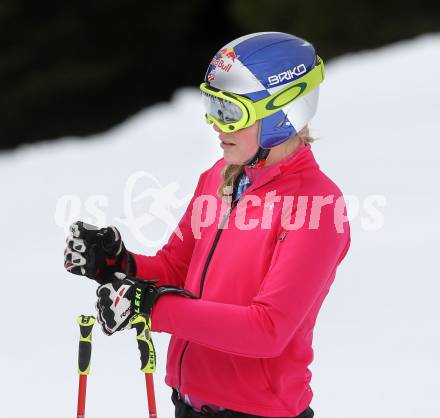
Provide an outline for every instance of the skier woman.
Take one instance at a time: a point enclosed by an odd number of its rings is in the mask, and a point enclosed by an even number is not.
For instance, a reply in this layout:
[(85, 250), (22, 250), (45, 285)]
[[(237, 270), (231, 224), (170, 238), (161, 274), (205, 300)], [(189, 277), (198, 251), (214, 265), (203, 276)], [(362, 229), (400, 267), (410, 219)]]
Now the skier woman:
[[(217, 416), (222, 417), (313, 417), (309, 364), (313, 361), (312, 339), (314, 325), (320, 308), (334, 279), (336, 270), (349, 249), (350, 237), (341, 190), (319, 169), (312, 153), (307, 125), (317, 109), (319, 84), (323, 81), (323, 63), (310, 43), (292, 35), (276, 32), (264, 32), (244, 36), (223, 47), (211, 61), (201, 88), (207, 120), (219, 135), (225, 156), (201, 175), (193, 197), (177, 228), (166, 245), (153, 257), (127, 252), (116, 227), (98, 229), (79, 222), (73, 224), (65, 253), (65, 266), (70, 272), (87, 276), (99, 281), (97, 309), (99, 321), (107, 335), (129, 327), (128, 320), (134, 315), (134, 294), (142, 295), (141, 310), (151, 316), (153, 331), (172, 333), (168, 354), (166, 382), (172, 388), (177, 417)], [(126, 273), (115, 280), (114, 272)]]

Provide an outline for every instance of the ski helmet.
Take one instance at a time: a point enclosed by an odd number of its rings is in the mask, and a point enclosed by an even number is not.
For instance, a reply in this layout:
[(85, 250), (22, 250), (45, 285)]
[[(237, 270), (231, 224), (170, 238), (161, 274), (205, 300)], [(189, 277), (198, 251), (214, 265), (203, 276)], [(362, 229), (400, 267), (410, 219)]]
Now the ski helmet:
[[(259, 142), (260, 150), (266, 150), (282, 143), (305, 127), (316, 112), (319, 95), (319, 86), (324, 76), (322, 60), (317, 56), (315, 49), (310, 43), (298, 37), (286, 33), (276, 32), (260, 32), (243, 36), (227, 44), (216, 53), (207, 70), (201, 89), (205, 88), (222, 93), (227, 101), (227, 96), (240, 96), (257, 105), (266, 103), (265, 111), (253, 116), (252, 123), (260, 119)], [(231, 129), (236, 129), (230, 124)]]

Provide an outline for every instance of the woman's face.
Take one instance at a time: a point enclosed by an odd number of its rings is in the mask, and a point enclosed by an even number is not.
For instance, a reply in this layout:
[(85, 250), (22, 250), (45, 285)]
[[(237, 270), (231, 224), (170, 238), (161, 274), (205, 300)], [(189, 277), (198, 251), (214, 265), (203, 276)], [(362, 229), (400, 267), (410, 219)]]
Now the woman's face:
[(258, 149), (258, 138), (259, 122), (256, 122), (255, 124), (247, 128), (241, 129), (235, 132), (229, 133), (224, 133), (213, 123), (214, 130), (220, 135), (218, 135), (221, 142), (220, 146), (224, 151), (224, 159), (229, 164), (240, 164), (240, 165), (249, 160), (255, 155)]

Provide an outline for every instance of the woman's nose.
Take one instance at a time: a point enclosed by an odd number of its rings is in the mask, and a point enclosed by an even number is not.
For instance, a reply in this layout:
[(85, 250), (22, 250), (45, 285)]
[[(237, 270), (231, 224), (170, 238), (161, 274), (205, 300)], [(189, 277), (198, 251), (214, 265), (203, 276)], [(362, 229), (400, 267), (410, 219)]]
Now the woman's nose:
[(213, 129), (218, 133), (220, 133), (220, 129), (217, 125), (213, 123)]

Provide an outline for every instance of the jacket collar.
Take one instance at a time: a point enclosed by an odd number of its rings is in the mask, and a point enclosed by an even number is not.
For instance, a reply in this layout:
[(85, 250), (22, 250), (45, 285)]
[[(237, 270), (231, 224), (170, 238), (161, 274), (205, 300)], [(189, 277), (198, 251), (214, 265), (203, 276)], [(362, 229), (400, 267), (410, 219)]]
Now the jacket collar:
[(306, 170), (316, 168), (320, 168), (314, 157), (310, 144), (305, 144), (305, 147), (298, 151), (292, 158), (288, 158), (277, 163), (272, 166), (268, 167), (268, 170), (262, 176), (257, 178), (254, 183), (251, 184), (246, 191), (246, 194), (261, 187), (282, 175), (284, 176), (288, 175), (297, 174)]

